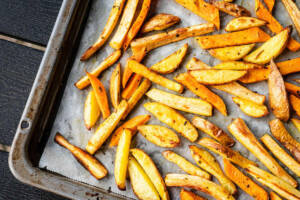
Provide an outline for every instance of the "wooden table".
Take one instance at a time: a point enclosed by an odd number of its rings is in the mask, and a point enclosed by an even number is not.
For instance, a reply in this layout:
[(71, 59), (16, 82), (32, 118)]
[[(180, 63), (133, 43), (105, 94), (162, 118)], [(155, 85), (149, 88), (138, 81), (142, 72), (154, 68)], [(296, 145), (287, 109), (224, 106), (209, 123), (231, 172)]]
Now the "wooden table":
[[(9, 146), (12, 141), (21, 115), (31, 88), (54, 24), (60, 8), (62, 0), (1, 0), (0, 5), (0, 89), (0, 143)], [(4, 151), (0, 151), (0, 199), (11, 200), (26, 200), (47, 199), (56, 200), (64, 199), (53, 194), (22, 184), (15, 179), (8, 168), (8, 153)]]

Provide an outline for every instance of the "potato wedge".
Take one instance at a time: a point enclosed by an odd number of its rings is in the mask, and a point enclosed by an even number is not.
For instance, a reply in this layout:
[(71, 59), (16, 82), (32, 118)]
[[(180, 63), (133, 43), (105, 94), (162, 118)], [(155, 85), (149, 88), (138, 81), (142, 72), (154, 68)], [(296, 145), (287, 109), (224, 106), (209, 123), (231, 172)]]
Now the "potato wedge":
[(78, 161), (97, 179), (101, 179), (106, 176), (108, 172), (107, 171), (103, 165), (94, 157), (83, 150), (82, 149), (71, 144), (59, 133), (56, 133), (55, 137), (54, 139), (56, 143), (69, 150)]
[(212, 139), (208, 138), (203, 138), (198, 141), (198, 144), (207, 148), (217, 154), (221, 155), (222, 157), (227, 159), (241, 167), (244, 168), (251, 164), (254, 165), (258, 165), (254, 162), (249, 160), (241, 155), (239, 152), (235, 151), (228, 147), (219, 143)]
[(145, 66), (141, 64), (134, 60), (130, 60), (128, 65), (131, 70), (136, 73), (146, 78), (155, 83), (167, 88), (168, 89), (181, 93), (183, 92), (183, 86), (160, 75), (152, 71)]
[(267, 200), (269, 199), (268, 194), (265, 190), (245, 175), (237, 168), (232, 164), (231, 164), (229, 160), (225, 159), (223, 159), (224, 167), (225, 174), (237, 185), (244, 191), (255, 199), (258, 200)]
[(239, 107), (246, 115), (256, 118), (263, 117), (269, 114), (268, 109), (265, 105), (261, 104), (258, 104), (252, 101), (247, 100), (239, 97), (233, 97), (232, 99), (234, 103), (236, 103)]
[(225, 116), (227, 116), (227, 111), (226, 106), (223, 100), (217, 95), (211, 91), (206, 87), (203, 85), (199, 83), (188, 73), (183, 73), (178, 75), (173, 79), (185, 86), (191, 91), (198, 96), (211, 104)]
[(224, 1), (212, 1), (212, 4), (216, 7), (223, 12), (224, 12), (235, 17), (250, 16), (251, 16), (251, 13), (245, 8), (236, 4), (231, 3)]
[(293, 109), (299, 117), (300, 115), (300, 99), (294, 95), (290, 95), (290, 97), (289, 97), (291, 105)]
[(223, 62), (219, 64), (214, 66), (213, 69), (228, 70), (243, 70), (258, 69), (263, 67), (263, 66), (251, 63), (248, 63), (240, 61), (226, 61), (228, 62)]
[(230, 32), (243, 30), (251, 28), (256, 27), (262, 26), (266, 24), (266, 22), (262, 20), (252, 17), (237, 17), (239, 18), (234, 18), (229, 22), (227, 24), (225, 28), (225, 31)]
[(236, 82), (231, 82), (233, 83), (229, 83), (220, 85), (213, 85), (212, 87), (217, 89), (228, 93), (238, 97), (252, 101), (258, 104), (262, 104), (264, 103), (266, 98), (265, 96), (254, 92)]
[(187, 160), (183, 157), (177, 154), (172, 151), (167, 150), (167, 151), (162, 152), (162, 154), (164, 157), (164, 158), (180, 167), (182, 170), (191, 175), (199, 176), (200, 177), (210, 180), (211, 178), (210, 174), (209, 174), (198, 167), (194, 165)]
[(150, 90), (145, 94), (149, 97), (149, 98), (155, 101), (163, 104), (173, 108), (179, 110), (186, 112), (202, 115), (207, 116), (212, 116), (212, 105), (198, 98), (190, 98), (172, 94), (155, 88), (154, 88)]
[(83, 54), (80, 59), (82, 61), (89, 59), (93, 54), (103, 46), (111, 34), (114, 29), (123, 10), (124, 5), (126, 1), (127, 0), (115, 0), (111, 11), (109, 17), (103, 30), (96, 42), (86, 50)]
[(118, 28), (114, 34), (114, 35), (109, 43), (112, 48), (117, 49), (121, 49), (122, 46), (132, 23), (137, 7), (139, 0), (127, 0)]
[(186, 119), (180, 114), (173, 109), (169, 107), (159, 103), (153, 102), (149, 102), (144, 104), (144, 108), (148, 111), (152, 113), (157, 119), (166, 124), (185, 137), (192, 142), (196, 141), (198, 137), (198, 133), (194, 126)]
[(139, 163), (138, 163), (134, 157), (130, 156), (129, 155), (128, 170), (128, 171), (132, 188), (132, 189), (135, 194), (139, 199), (148, 200), (160, 200), (160, 198), (159, 194), (151, 180)]
[(139, 149), (131, 149), (130, 151), (132, 155), (138, 162), (146, 173), (154, 185), (159, 194), (161, 198), (161, 200), (169, 200), (170, 198), (163, 179), (160, 174), (160, 173), (152, 160), (143, 150)]
[(167, 186), (183, 187), (187, 187), (199, 190), (212, 196), (216, 199), (219, 200), (234, 200), (234, 198), (226, 189), (219, 185), (213, 182), (198, 176), (195, 176), (183, 174), (167, 174), (165, 178), (165, 182)]
[(141, 33), (147, 33), (153, 31), (157, 31), (166, 29), (180, 22), (182, 20), (178, 17), (170, 14), (161, 13), (156, 15), (147, 21), (143, 26), (141, 30)]
[(128, 100), (136, 90), (140, 84), (140, 81), (141, 83), (143, 77), (137, 74), (134, 74), (131, 78), (129, 82), (122, 92), (121, 96), (122, 96), (123, 99)]
[(292, 118), (291, 120), (293, 124), (300, 133), (300, 120), (295, 118)]
[(84, 122), (87, 129), (90, 130), (95, 124), (99, 118), (101, 114), (100, 108), (99, 106), (93, 90), (90, 90), (88, 94), (85, 101), (84, 110)]
[(257, 27), (241, 31), (239, 31), (231, 33), (219, 34), (206, 36), (196, 37), (196, 40), (202, 49), (210, 49), (226, 47), (233, 46), (250, 44), (255, 43), (263, 42), (267, 41), (270, 37), (269, 35)]
[(246, 124), (242, 119), (238, 118), (237, 117), (228, 127), (228, 129), (235, 138), (242, 144), (257, 158), (274, 174), (295, 187), (297, 186), (297, 181), (294, 180), (279, 164), (268, 152), (263, 146), (257, 139), (254, 134), (250, 131)]
[(197, 128), (203, 132), (214, 138), (214, 139), (218, 141), (222, 144), (229, 147), (234, 146), (235, 142), (231, 137), (229, 137), (227, 133), (214, 124), (204, 119), (197, 116), (195, 116), (192, 120), (192, 124)]
[(290, 18), (291, 18), (296, 29), (298, 33), (299, 36), (300, 34), (300, 11), (296, 4), (291, 0), (282, 0), (282, 2), (284, 5), (289, 14)]
[(184, 189), (181, 189), (180, 196), (180, 200), (205, 200), (205, 199), (197, 195), (192, 192), (188, 191)]
[(192, 57), (186, 65), (186, 69), (188, 70), (192, 70), (207, 69), (211, 69), (211, 66), (210, 66), (198, 59), (194, 57), (193, 58)]
[(269, 195), (270, 196), (270, 200), (282, 200), (276, 193), (271, 191)]
[(126, 190), (126, 180), (128, 163), (130, 144), (131, 144), (132, 132), (128, 129), (123, 129), (122, 133), (121, 134), (120, 139), (118, 144), (116, 153), (115, 158), (114, 171), (114, 175), (116, 184), (120, 190)]
[(290, 28), (287, 28), (282, 31), (267, 41), (261, 46), (243, 58), (244, 61), (254, 63), (261, 64), (265, 64), (271, 61), (272, 57), (274, 59), (282, 53), (282, 52), (285, 48), (288, 41), (290, 32)]
[(120, 64), (118, 64), (112, 73), (110, 81), (110, 90), (111, 102), (114, 108), (116, 109), (120, 101), (120, 97), (121, 83), (121, 68)]
[(219, 48), (217, 48), (209, 50), (209, 53), (214, 57), (222, 61), (234, 61), (242, 59), (245, 56), (254, 48), (255, 44), (249, 44), (247, 45), (234, 46)]
[(275, 140), (273, 140), (271, 136), (267, 134), (265, 134), (261, 139), (261, 140), (268, 149), (272, 152), (274, 156), (290, 169), (293, 172), (298, 176), (300, 176), (300, 164), (295, 160), (282, 148), (280, 146)]
[(180, 144), (180, 140), (176, 133), (169, 129), (163, 126), (155, 125), (142, 125), (137, 127), (138, 131), (149, 141), (154, 144), (158, 146), (168, 148), (172, 148), (177, 146)]
[(122, 100), (118, 106), (118, 107), (115, 112), (110, 115), (102, 124), (100, 124), (93, 136), (90, 139), (86, 147), (87, 152), (88, 152), (92, 155), (98, 150), (107, 139), (115, 128), (119, 122), (122, 118), (128, 108), (128, 103), (124, 100)]
[[(113, 52), (113, 53), (103, 60), (101, 64), (97, 66), (94, 70), (92, 70), (91, 74), (97, 77), (106, 69), (111, 66), (120, 58), (121, 54), (121, 50), (117, 50)], [(78, 80), (75, 84), (76, 87), (81, 90), (90, 85), (90, 82), (87, 75), (84, 76)]]
[(273, 113), (277, 118), (282, 120), (287, 122), (290, 116), (290, 111), (288, 99), (287, 94), (282, 76), (276, 65), (273, 60), (271, 60), (270, 67), (270, 73), (268, 78), (269, 96), (269, 104), (271, 109)]
[(211, 174), (216, 177), (220, 184), (231, 194), (235, 194), (237, 191), (236, 187), (235, 186), (230, 180), (229, 178), (225, 176), (219, 164), (213, 155), (212, 156), (209, 152), (197, 147), (193, 145), (190, 145), (189, 147), (191, 154), (197, 165)]
[(290, 93), (299, 97), (300, 97), (300, 87), (291, 83), (287, 82), (284, 82), (286, 90)]
[(207, 69), (209, 70), (203, 69), (204, 70), (199, 70), (189, 71), (189, 74), (193, 76), (197, 82), (209, 85), (216, 85), (228, 83), (232, 82), (239, 79), (248, 73), (246, 72), (248, 71), (240, 70), (241, 71), (233, 70), (225, 70)]
[(162, 60), (150, 67), (150, 69), (158, 73), (162, 74), (166, 74), (174, 72), (179, 66), (183, 60), (187, 52), (188, 48), (188, 44), (186, 44), (178, 50)]

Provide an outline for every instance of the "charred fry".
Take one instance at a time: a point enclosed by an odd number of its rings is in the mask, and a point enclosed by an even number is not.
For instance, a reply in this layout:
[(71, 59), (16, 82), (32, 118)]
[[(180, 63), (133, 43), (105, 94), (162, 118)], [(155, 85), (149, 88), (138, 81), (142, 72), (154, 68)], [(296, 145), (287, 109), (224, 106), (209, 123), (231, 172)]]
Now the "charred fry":
[(251, 14), (248, 10), (243, 7), (236, 4), (231, 3), (224, 1), (217, 1), (213, 0), (212, 2), (214, 6), (218, 8), (220, 10), (226, 13), (235, 17), (248, 16), (252, 15)]

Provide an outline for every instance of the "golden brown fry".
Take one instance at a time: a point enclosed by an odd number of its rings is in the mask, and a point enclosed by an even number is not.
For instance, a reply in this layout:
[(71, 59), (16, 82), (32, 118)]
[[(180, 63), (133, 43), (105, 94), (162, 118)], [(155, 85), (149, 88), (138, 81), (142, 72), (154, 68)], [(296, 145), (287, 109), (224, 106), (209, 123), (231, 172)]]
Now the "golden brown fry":
[(292, 84), (288, 82), (283, 83), (285, 84), (285, 87), (288, 92), (297, 96), (300, 97), (300, 87), (296, 85)]
[(295, 111), (298, 116), (300, 116), (300, 99), (294, 95), (290, 95), (290, 102), (293, 109)]
[(197, 195), (192, 192), (188, 191), (184, 189), (181, 189), (180, 196), (180, 200), (207, 200)]
[(252, 101), (238, 97), (233, 97), (232, 99), (234, 103), (236, 103), (239, 107), (246, 115), (256, 118), (263, 117), (269, 114), (268, 109), (265, 105), (261, 104), (258, 104)]
[(138, 61), (136, 62), (141, 62), (146, 54), (145, 53), (141, 53), (141, 55), (134, 55), (127, 59), (126, 65), (123, 73), (122, 82), (122, 87), (125, 88), (130, 78), (133, 73), (131, 69), (130, 69), (128, 65), (128, 61), (133, 59), (134, 60)]
[(122, 92), (122, 95), (121, 95), (123, 99), (128, 100), (136, 90), (138, 87), (143, 77), (137, 74), (134, 74), (129, 82)]
[(210, 66), (198, 59), (194, 57), (193, 58), (192, 57), (186, 65), (186, 69), (188, 70), (192, 70), (207, 69), (211, 69), (211, 66)]
[(232, 70), (245, 70), (258, 69), (263, 67), (263, 66), (256, 64), (243, 62), (241, 61), (226, 61), (228, 62), (223, 62), (213, 67), (213, 69)]
[(250, 44), (246, 45), (234, 46), (219, 48), (209, 50), (209, 53), (214, 57), (222, 61), (233, 61), (242, 59), (245, 56), (254, 48), (255, 44)]
[(250, 16), (251, 16), (251, 14), (248, 10), (243, 7), (236, 4), (231, 3), (224, 1), (212, 1), (213, 5), (219, 9), (220, 10), (226, 13), (235, 17)]
[(299, 132), (300, 132), (300, 120), (295, 118), (292, 118), (291, 120), (292, 122)]
[(275, 4), (275, 0), (264, 0), (265, 3), (270, 13), (272, 13), (273, 8)]
[(107, 171), (103, 165), (94, 157), (89, 154), (83, 150), (69, 143), (60, 133), (56, 133), (55, 138), (54, 137), (55, 142), (62, 146), (70, 151), (73, 155), (96, 179), (101, 179), (107, 175)]
[(118, 108), (117, 107), (120, 101), (120, 96), (121, 82), (121, 68), (120, 64), (118, 64), (112, 73), (110, 81), (110, 91), (111, 101), (114, 108)]
[(257, 27), (265, 25), (266, 23), (265, 21), (252, 17), (237, 17), (239, 18), (234, 18), (229, 22), (227, 24), (225, 28), (225, 32), (226, 31), (230, 32), (243, 30), (255, 27)]
[(291, 18), (298, 33), (300, 36), (300, 12), (296, 4), (291, 0), (282, 0), (282, 4), (283, 3)]
[(277, 194), (271, 191), (269, 195), (270, 196), (270, 200), (282, 200)]
[(90, 90), (88, 94), (85, 101), (84, 110), (84, 122), (87, 129), (89, 130), (94, 126), (101, 114), (100, 108), (99, 106), (93, 90)]
[(141, 33), (147, 33), (156, 30), (156, 31), (163, 30), (172, 26), (180, 22), (182, 20), (178, 17), (170, 14), (161, 13), (156, 15), (147, 21), (143, 26), (141, 30)]

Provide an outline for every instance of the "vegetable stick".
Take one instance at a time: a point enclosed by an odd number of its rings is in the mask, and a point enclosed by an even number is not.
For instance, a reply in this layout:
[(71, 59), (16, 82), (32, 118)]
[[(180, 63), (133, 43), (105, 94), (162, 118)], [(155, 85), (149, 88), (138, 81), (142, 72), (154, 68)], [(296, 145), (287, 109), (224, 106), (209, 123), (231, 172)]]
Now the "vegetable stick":
[(116, 109), (120, 101), (120, 90), (121, 72), (120, 64), (118, 64), (112, 73), (110, 81), (110, 91), (111, 101), (114, 108)]
[(123, 92), (122, 90), (122, 95), (121, 95), (123, 99), (128, 100), (136, 90), (138, 87), (143, 77), (137, 74), (134, 74), (131, 79), (126, 88), (124, 88)]
[(299, 98), (294, 95), (290, 95), (290, 98), (289, 96), (291, 106), (298, 116), (300, 116), (300, 98)]
[(300, 87), (291, 83), (287, 82), (284, 82), (286, 90), (290, 93), (299, 97), (300, 97)]

